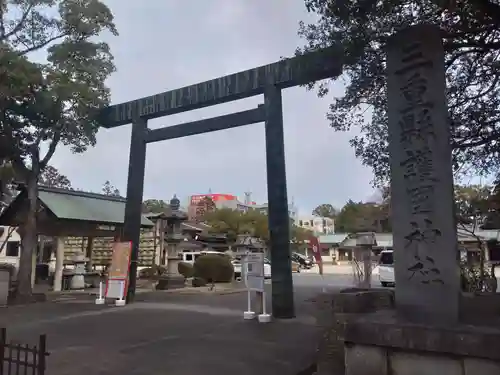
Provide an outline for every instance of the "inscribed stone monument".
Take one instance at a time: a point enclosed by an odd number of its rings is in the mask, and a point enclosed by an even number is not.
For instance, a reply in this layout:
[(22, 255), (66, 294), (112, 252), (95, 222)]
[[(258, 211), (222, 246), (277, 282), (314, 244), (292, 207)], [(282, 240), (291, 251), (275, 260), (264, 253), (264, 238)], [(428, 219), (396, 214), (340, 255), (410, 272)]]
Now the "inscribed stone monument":
[(459, 295), (460, 291), (456, 227), (454, 217), (453, 184), (450, 138), (445, 89), (444, 52), (439, 28), (428, 25), (419, 25), (403, 30), (392, 37), (387, 46), (389, 147), (391, 174), (392, 214), (395, 256), (396, 302), (398, 312), (410, 319), (432, 323), (454, 323), (458, 321)]

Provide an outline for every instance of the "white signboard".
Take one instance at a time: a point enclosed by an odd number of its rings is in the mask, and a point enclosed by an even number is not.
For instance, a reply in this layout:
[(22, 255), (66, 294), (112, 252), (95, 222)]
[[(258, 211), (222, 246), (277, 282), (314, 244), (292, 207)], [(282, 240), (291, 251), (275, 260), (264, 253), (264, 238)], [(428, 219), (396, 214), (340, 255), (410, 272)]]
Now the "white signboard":
[(108, 298), (120, 299), (124, 299), (126, 295), (126, 289), (125, 291), (126, 284), (126, 280), (124, 279), (108, 279), (105, 293), (105, 297)]
[(249, 253), (245, 258), (245, 282), (247, 289), (260, 292), (264, 291), (264, 253)]

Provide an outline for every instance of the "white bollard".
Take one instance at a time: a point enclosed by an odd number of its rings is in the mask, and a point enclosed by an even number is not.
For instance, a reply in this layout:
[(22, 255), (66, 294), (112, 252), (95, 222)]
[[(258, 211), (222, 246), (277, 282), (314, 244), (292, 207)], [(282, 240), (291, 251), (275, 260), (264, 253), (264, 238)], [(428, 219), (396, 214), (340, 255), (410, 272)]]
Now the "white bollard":
[(104, 304), (105, 302), (104, 296), (103, 293), (103, 285), (102, 280), (99, 284), (99, 291), (98, 298), (95, 300), (95, 304), (100, 305)]
[(247, 290), (247, 311), (244, 312), (244, 320), (251, 320), (255, 318), (256, 316), (255, 311), (254, 313), (251, 309), (251, 291), (249, 290)]
[(264, 291), (262, 294), (262, 314), (260, 314), (258, 315), (258, 319), (259, 323), (269, 323), (271, 320), (271, 315), (267, 313), (266, 308), (266, 295)]
[(120, 284), (120, 290), (121, 290), (120, 294), (120, 298), (115, 301), (115, 306), (125, 306), (126, 304), (126, 300), (124, 299), (125, 289), (124, 291), (125, 285), (124, 281), (121, 281)]

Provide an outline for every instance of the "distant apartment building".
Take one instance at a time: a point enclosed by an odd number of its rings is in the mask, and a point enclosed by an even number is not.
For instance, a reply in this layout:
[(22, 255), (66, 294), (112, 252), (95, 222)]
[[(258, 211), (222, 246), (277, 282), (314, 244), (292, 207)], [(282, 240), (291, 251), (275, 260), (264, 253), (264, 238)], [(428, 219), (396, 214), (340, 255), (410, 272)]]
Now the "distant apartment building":
[[(267, 215), (268, 211), (268, 204), (258, 204), (251, 200), (250, 193), (245, 193), (245, 197), (243, 201), (240, 201), (237, 196), (230, 194), (211, 194), (192, 195), (188, 199), (188, 215), (190, 219), (197, 219), (198, 206), (204, 198), (210, 198), (214, 203), (217, 209), (227, 208), (244, 212), (251, 210), (256, 210)], [(295, 222), (297, 219), (297, 209), (293, 203), (289, 205), (289, 215)]]
[(334, 219), (325, 217), (311, 216), (300, 216), (296, 222), (298, 226), (312, 231), (316, 234), (320, 234), (326, 235), (335, 233)]

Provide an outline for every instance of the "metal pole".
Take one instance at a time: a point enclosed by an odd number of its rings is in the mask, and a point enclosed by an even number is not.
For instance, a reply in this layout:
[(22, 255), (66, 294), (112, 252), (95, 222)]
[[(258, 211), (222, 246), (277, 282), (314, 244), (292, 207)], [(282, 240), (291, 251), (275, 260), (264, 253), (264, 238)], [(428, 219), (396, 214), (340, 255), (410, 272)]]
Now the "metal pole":
[(275, 318), (284, 319), (295, 317), (293, 286), (290, 252), (290, 221), (288, 209), (285, 162), (282, 104), (281, 90), (275, 86), (268, 86), (264, 92), (266, 119), (265, 124), (266, 146), (266, 154), (269, 220), (270, 246), (272, 273), (272, 313)]
[(127, 303), (132, 302), (135, 296), (137, 269), (137, 264), (139, 252), (139, 246), (141, 222), (144, 179), (146, 154), (146, 146), (147, 120), (140, 118), (133, 121), (132, 128), (128, 174), (127, 189), (127, 197), (125, 209), (124, 225), (122, 236), (122, 241), (130, 241), (132, 246), (127, 297)]

